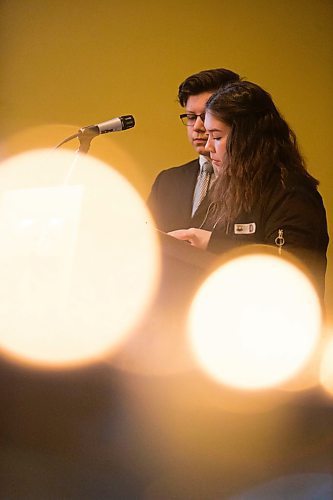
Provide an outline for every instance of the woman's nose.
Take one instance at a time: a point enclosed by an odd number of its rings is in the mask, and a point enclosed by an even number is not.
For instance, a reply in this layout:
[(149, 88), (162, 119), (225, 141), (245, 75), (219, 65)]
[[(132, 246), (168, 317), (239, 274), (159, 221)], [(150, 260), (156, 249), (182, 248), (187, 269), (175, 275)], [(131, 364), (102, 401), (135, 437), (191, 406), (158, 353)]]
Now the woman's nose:
[(205, 149), (210, 152), (214, 152), (215, 150), (213, 146), (213, 142), (209, 137), (208, 135), (207, 141), (205, 145)]

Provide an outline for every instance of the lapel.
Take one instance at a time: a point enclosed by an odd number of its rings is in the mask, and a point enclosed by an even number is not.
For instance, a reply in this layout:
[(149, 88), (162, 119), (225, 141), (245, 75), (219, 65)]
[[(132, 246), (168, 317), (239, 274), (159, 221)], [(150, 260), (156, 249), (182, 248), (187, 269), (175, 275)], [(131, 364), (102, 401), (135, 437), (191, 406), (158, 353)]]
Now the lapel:
[(196, 159), (184, 166), (181, 170), (183, 176), (177, 187), (178, 191), (178, 195), (181, 202), (179, 206), (183, 218), (188, 221), (188, 228), (192, 223), (192, 219), (191, 217), (193, 196), (198, 174), (199, 168), (199, 159)]
[(192, 227), (199, 227), (203, 224), (210, 204), (209, 191), (202, 201), (196, 212), (192, 218), (191, 219), (191, 223)]

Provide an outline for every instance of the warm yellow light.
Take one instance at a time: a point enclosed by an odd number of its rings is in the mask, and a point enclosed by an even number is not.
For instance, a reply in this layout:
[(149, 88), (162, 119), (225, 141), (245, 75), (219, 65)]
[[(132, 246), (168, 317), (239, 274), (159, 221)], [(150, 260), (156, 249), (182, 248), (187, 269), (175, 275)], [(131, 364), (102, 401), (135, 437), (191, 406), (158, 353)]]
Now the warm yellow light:
[(258, 254), (250, 254), (236, 257), (223, 265), (210, 275), (197, 293), (191, 308), (189, 320), (189, 330), (193, 351), (202, 368), (215, 379), (224, 384), (245, 389), (257, 389), (275, 386), (295, 375), (309, 358), (317, 342), (321, 326), (321, 308), (316, 292), (305, 274), (292, 263), (278, 256), (258, 250)]
[(80, 155), (64, 150), (36, 150), (10, 158), (1, 164), (0, 173), (0, 348), (8, 355), (42, 365), (60, 366), (91, 361), (106, 353), (112, 352), (134, 328), (144, 314), (152, 299), (157, 283), (159, 255), (150, 217), (143, 201), (128, 181), (112, 168), (89, 155)]
[(324, 389), (331, 395), (333, 395), (333, 335), (332, 332), (323, 344), (322, 357), (320, 367), (320, 381)]

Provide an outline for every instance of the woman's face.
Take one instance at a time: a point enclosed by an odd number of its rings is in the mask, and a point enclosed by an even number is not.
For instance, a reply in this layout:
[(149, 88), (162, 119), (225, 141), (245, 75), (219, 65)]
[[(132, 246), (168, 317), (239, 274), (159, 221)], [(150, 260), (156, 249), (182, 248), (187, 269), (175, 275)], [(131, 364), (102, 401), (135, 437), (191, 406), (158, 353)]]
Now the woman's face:
[(217, 172), (218, 173), (222, 168), (226, 152), (226, 146), (231, 127), (216, 118), (207, 110), (205, 117), (204, 125), (205, 125), (206, 132), (208, 135), (208, 139), (205, 148), (209, 152), (212, 163)]

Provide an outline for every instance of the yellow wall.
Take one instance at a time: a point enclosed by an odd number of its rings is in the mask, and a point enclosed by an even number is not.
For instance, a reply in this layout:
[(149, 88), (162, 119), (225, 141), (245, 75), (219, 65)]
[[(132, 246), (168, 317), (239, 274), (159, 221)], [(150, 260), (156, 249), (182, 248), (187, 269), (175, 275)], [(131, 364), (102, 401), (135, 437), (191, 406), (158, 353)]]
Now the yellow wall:
[[(184, 161), (192, 157), (192, 151), (186, 141), (184, 129), (178, 118), (179, 110), (176, 100), (178, 84), (191, 73), (213, 67), (227, 67), (260, 84), (272, 94), (276, 103), (295, 131), (312, 174), (319, 178), (331, 229), (333, 202), (333, 177), (331, 173), (333, 101), (333, 3), (329, 0), (213, 0), (206, 2), (195, 0), (168, 0), (161, 4), (155, 0), (98, 0), (94, 2), (81, 0), (2, 0), (0, 4), (1, 70), (1, 121), (2, 157), (27, 147), (56, 144), (65, 137), (76, 132), (78, 127), (125, 114), (133, 114), (138, 125), (132, 130), (95, 139), (90, 152), (113, 162), (127, 175), (145, 196), (157, 172), (161, 169)], [(329, 314), (333, 318), (333, 253), (330, 247), (327, 283), (327, 298)]]

